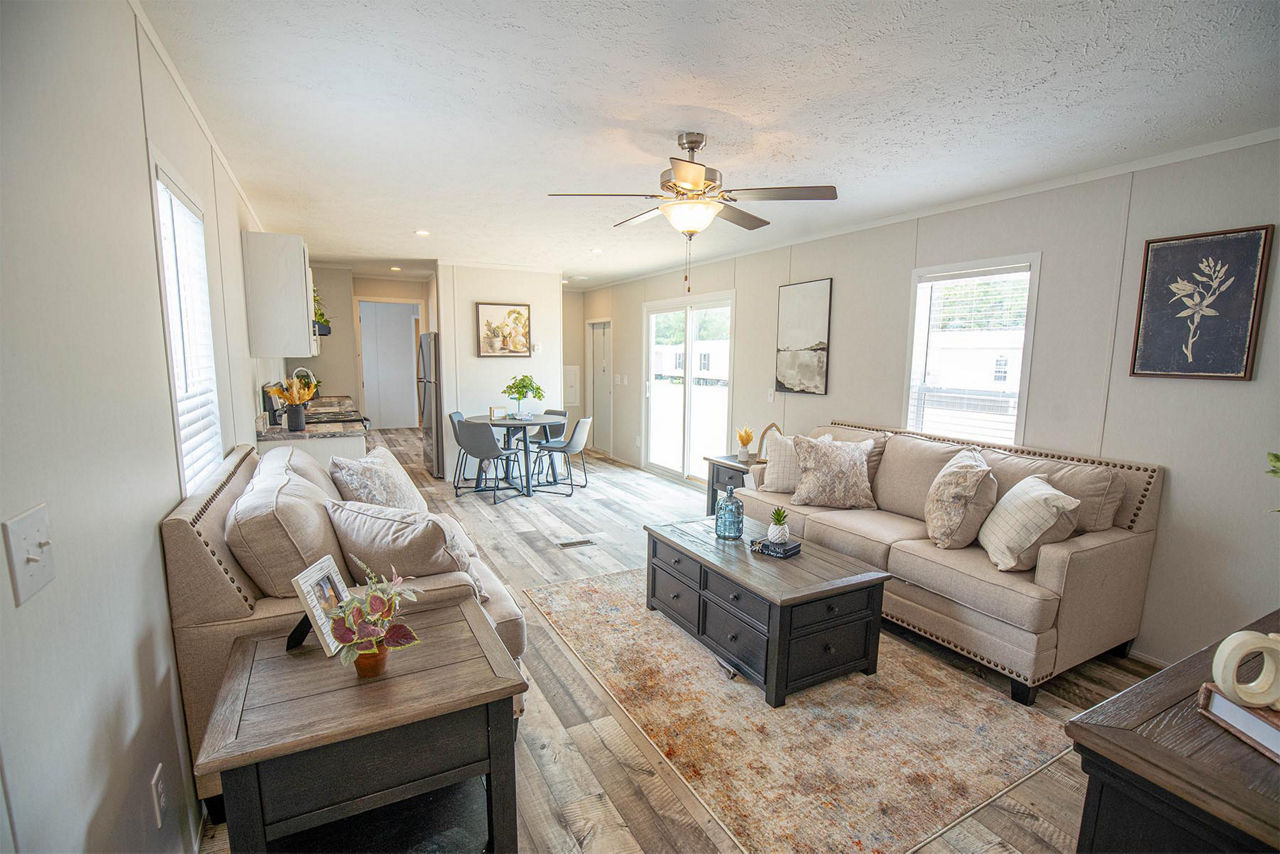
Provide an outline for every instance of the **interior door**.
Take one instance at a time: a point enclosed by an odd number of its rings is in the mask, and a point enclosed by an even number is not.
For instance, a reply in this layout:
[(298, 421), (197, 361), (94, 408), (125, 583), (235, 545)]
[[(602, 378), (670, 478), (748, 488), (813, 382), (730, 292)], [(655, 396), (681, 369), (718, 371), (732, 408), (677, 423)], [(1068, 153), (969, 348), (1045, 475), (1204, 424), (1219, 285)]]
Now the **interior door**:
[(612, 396), (611, 323), (596, 323), (591, 325), (592, 366), (592, 447), (607, 453), (612, 453)]
[(360, 301), (359, 310), (361, 329), (360, 343), (366, 415), (374, 428), (416, 428), (418, 424), (417, 362), (415, 324), (419, 308), (415, 304)]

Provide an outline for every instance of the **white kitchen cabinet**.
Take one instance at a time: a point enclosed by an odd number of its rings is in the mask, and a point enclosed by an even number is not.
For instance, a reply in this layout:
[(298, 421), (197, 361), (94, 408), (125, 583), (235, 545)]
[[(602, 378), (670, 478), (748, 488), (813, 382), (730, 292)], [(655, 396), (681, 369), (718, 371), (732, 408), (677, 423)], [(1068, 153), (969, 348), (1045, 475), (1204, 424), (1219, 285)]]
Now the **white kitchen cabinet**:
[(309, 357), (318, 354), (318, 339), (315, 334), (313, 320), (313, 287), (307, 248), (301, 236), (242, 231), (243, 256), (249, 345), (251, 355), (256, 358)]

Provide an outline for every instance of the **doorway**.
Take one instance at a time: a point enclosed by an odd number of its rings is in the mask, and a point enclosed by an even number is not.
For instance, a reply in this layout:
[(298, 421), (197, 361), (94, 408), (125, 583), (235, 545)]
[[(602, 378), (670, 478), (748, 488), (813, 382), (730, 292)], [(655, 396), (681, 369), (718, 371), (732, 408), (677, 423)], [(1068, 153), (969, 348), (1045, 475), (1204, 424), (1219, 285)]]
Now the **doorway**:
[(612, 336), (611, 321), (588, 321), (588, 371), (590, 379), (587, 385), (587, 400), (586, 415), (592, 417), (591, 445), (595, 449), (612, 457)]
[(417, 428), (419, 424), (417, 365), (418, 330), (422, 322), (420, 303), (358, 299), (357, 345), (360, 357), (364, 415), (369, 418), (373, 428)]
[(645, 463), (652, 470), (680, 477), (701, 476), (706, 468), (703, 457), (725, 455), (729, 445), (730, 389), (732, 353), (732, 297), (721, 294), (645, 305), (646, 364)]

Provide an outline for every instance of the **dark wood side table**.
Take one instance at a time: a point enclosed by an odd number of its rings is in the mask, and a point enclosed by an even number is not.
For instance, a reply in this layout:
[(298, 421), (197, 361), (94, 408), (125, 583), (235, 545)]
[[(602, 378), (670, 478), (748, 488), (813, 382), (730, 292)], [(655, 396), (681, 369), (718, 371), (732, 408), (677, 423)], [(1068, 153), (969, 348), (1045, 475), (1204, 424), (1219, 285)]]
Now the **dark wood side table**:
[(736, 455), (730, 455), (711, 457), (704, 457), (708, 464), (707, 489), (707, 515), (715, 515), (718, 491), (726, 490), (730, 485), (736, 489), (744, 487), (746, 476), (751, 466), (759, 462), (755, 453), (749, 455), (748, 461), (739, 461)]
[(301, 649), (285, 652), (286, 637), (240, 638), (235, 642), (194, 772), (198, 774), (221, 772), (232, 851), (263, 851), (269, 841), (481, 775), (486, 776), (491, 851), (517, 850), (513, 696), (529, 687), (476, 601), (469, 601), (403, 616), (423, 642), (391, 653), (384, 675), (361, 681), (352, 668), (326, 657), (312, 636)]
[[(1211, 666), (1217, 644), (1212, 644), (1071, 720), (1065, 725), (1089, 777), (1078, 851), (1130, 851), (1161, 852), (1274, 850), (1280, 847), (1280, 766), (1197, 711), (1197, 693), (1203, 682), (1212, 681)], [(1279, 610), (1245, 628), (1266, 633), (1280, 631)], [(1261, 657), (1255, 656), (1240, 669), (1241, 678), (1254, 679), (1261, 670)]]
[(883, 585), (890, 575), (858, 560), (801, 540), (803, 553), (786, 561), (750, 552), (749, 539), (764, 536), (768, 527), (752, 519), (744, 520), (744, 534), (741, 540), (719, 540), (715, 534), (714, 520), (702, 519), (644, 528), (648, 534), (647, 606), (664, 614), (748, 680), (764, 689), (766, 702), (773, 707), (784, 705), (787, 694), (854, 671), (874, 674), (877, 667)]

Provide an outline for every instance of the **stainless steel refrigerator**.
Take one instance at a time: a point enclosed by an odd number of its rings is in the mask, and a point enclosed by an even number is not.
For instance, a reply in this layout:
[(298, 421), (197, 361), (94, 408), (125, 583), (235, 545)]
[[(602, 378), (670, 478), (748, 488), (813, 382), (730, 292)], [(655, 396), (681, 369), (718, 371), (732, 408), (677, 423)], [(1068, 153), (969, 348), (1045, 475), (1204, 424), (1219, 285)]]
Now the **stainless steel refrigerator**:
[(437, 333), (425, 333), (420, 336), (418, 352), (418, 369), (417, 384), (420, 422), (422, 431), (424, 467), (435, 478), (443, 478), (443, 448), (442, 417), (439, 378), (439, 342)]

